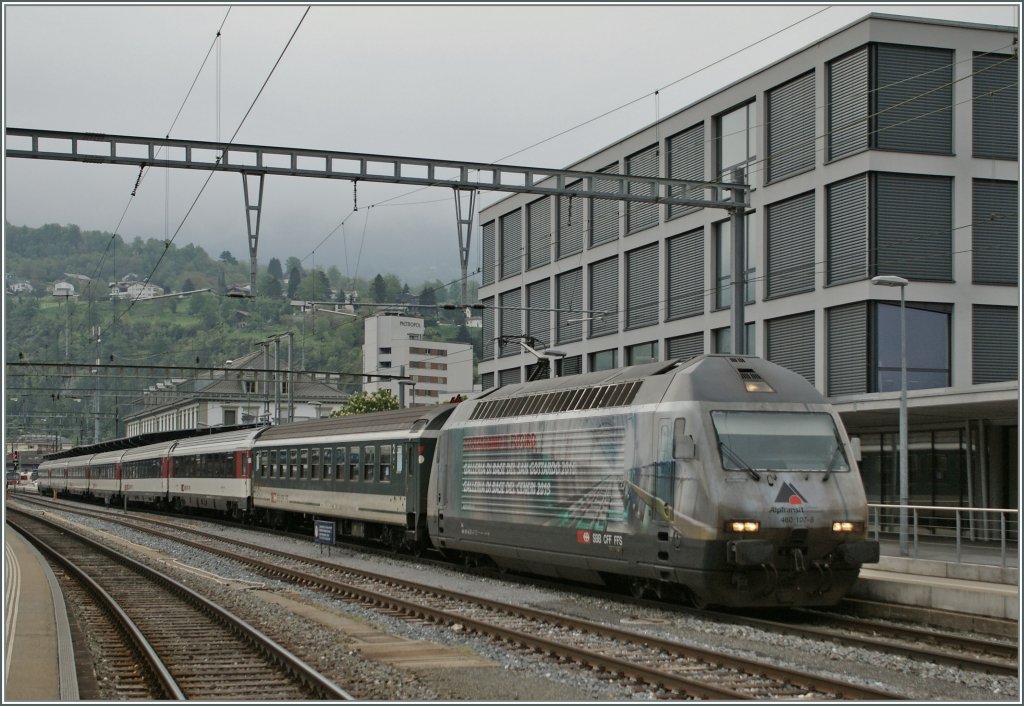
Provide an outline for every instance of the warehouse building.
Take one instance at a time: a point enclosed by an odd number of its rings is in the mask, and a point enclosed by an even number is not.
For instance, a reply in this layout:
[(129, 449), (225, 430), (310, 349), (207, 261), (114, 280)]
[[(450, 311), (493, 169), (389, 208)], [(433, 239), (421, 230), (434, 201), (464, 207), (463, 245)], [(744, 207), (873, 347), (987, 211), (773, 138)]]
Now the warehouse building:
[[(861, 466), (871, 503), (897, 504), (901, 294), (907, 342), (910, 502), (921, 505), (1017, 508), (1019, 455), (1019, 61), (1016, 28), (872, 14), (567, 167), (577, 171), (724, 182), (740, 167), (751, 189), (746, 224), (744, 350), (798, 371), (836, 404), (863, 451)], [(528, 348), (557, 348), (556, 373), (569, 375), (640, 363), (731, 351), (731, 228), (727, 210), (517, 193), (481, 211), (484, 357), (479, 366), (483, 388), (526, 380), (539, 362)], [(692, 198), (729, 198), (729, 189), (694, 188)], [(878, 275), (905, 286), (877, 286)]]

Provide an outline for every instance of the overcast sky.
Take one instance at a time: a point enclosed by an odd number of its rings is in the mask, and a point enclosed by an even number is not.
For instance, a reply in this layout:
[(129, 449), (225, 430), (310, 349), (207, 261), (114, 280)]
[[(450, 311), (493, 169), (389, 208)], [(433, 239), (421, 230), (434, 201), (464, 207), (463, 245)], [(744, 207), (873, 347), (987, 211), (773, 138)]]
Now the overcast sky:
[[(909, 5), (849, 4), (466, 6), (313, 5), (247, 119), (242, 120), (306, 10), (304, 5), (69, 6), (4, 4), (4, 126), (199, 140), (230, 140), (245, 143), (561, 168), (873, 11), (1018, 26), (1018, 4)], [(395, 272), (415, 284), (426, 279), (454, 280), (459, 270), (454, 201), (450, 189), (415, 190), (407, 186), (360, 184), (355, 214), (351, 181), (267, 177), (258, 260), (298, 256), (309, 266), (337, 266), (344, 273), (370, 278), (378, 272)], [(248, 257), (241, 176), (234, 173), (215, 174), (189, 217), (183, 221), (207, 174), (184, 170), (150, 171), (132, 200), (138, 170), (130, 167), (5, 158), (4, 218), (13, 225), (76, 224), (85, 230), (114, 231), (127, 205), (127, 214), (117, 230), (126, 240), (173, 237), (177, 246), (195, 242), (214, 257), (227, 249), (241, 261)], [(557, 138), (551, 137), (660, 89), (660, 93)], [(223, 21), (220, 44), (199, 71)], [(479, 265), (477, 225), (470, 269)], [(177, 121), (173, 122), (197, 73), (196, 84)], [(484, 205), (501, 197), (485, 193)]]

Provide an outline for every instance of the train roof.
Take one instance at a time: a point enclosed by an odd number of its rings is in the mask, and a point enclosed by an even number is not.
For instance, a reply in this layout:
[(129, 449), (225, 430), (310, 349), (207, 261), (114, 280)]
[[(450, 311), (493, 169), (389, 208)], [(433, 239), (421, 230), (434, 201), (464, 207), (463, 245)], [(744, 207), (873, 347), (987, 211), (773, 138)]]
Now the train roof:
[(266, 427), (231, 431), (220, 433), (197, 436), (181, 439), (171, 447), (169, 455), (174, 456), (186, 455), (194, 453), (206, 453), (218, 451), (229, 451), (250, 446), (252, 442)]
[(674, 377), (670, 393), (672, 398), (711, 402), (740, 403), (760, 402), (771, 403), (828, 404), (823, 395), (803, 376), (773, 362), (754, 356), (742, 356), (723, 354), (708, 354), (689, 360)]
[(297, 438), (320, 437), (377, 432), (410, 432), (416, 429), (438, 429), (457, 404), (446, 404), (429, 407), (415, 407), (405, 409), (304, 421), (270, 427), (260, 434), (258, 442), (277, 441)]

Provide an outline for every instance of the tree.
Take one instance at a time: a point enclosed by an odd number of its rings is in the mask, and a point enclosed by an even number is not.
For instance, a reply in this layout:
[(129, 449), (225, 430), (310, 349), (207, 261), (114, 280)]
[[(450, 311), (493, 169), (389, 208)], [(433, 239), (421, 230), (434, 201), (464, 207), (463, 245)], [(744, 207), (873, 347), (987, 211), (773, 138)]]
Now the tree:
[(299, 287), (302, 281), (302, 274), (299, 267), (295, 267), (290, 270), (288, 281), (288, 297), (291, 299), (295, 298), (295, 294)]
[(283, 269), (280, 260), (272, 257), (268, 264), (267, 271), (271, 276), (280, 281), (284, 279)]
[(222, 262), (233, 265), (237, 265), (239, 263), (237, 261), (230, 252), (225, 250), (220, 254), (219, 259)]
[(285, 268), (289, 273), (294, 270), (298, 270), (301, 274), (305, 274), (300, 259), (294, 256), (292, 256), (286, 259)]
[(399, 409), (399, 402), (390, 389), (382, 388), (372, 393), (360, 392), (351, 396), (346, 404), (331, 413), (331, 417), (344, 416)]
[(280, 280), (276, 278), (269, 273), (262, 273), (258, 279), (257, 290), (260, 296), (271, 298), (279, 298), (284, 294)]
[(435, 288), (428, 285), (424, 287), (419, 295), (419, 303), (422, 305), (433, 305), (437, 304), (435, 292)]
[(377, 274), (372, 283), (371, 287), (371, 291), (374, 301), (378, 303), (385, 302), (387, 297), (387, 286), (383, 277), (381, 274)]
[(193, 291), (197, 289), (194, 284), (190, 277), (186, 277), (182, 285), (182, 291)]

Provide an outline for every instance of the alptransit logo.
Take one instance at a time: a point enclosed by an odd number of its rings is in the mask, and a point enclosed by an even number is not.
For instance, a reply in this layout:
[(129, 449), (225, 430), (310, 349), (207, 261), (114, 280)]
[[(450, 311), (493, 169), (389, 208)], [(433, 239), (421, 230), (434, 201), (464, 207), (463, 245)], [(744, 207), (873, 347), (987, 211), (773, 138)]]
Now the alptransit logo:
[(806, 498), (793, 486), (787, 482), (782, 485), (778, 494), (775, 500), (775, 504), (782, 504), (794, 506), (801, 506), (806, 502)]

